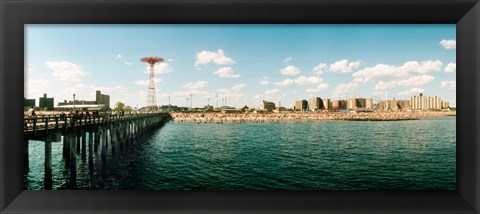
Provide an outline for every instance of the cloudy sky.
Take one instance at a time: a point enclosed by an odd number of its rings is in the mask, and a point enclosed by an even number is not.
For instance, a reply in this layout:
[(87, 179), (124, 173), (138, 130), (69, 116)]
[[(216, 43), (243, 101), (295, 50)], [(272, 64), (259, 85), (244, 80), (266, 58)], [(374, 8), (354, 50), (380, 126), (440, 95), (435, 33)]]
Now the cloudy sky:
[(79, 100), (94, 100), (96, 89), (111, 96), (111, 106), (119, 100), (128, 105), (141, 107), (147, 104), (148, 65), (140, 61), (142, 57), (155, 56), (164, 58), (164, 62), (155, 66), (155, 77), (158, 105), (167, 105), (170, 96), (172, 105), (187, 106), (187, 97), (192, 94), (192, 106), (197, 107), (209, 104), (216, 106), (218, 93), (218, 103), (222, 106), (222, 98), (226, 96), (228, 106), (240, 106), (259, 107), (262, 100), (266, 99), (289, 107), (293, 106), (295, 100), (316, 97), (339, 99), (355, 97), (377, 97), (384, 100), (388, 89), (388, 98), (405, 99), (422, 92), (427, 96), (440, 96), (455, 106), (456, 80), (456, 34), (455, 25), (25, 25), (25, 97), (37, 99), (45, 93), (55, 98), (55, 105), (62, 100), (71, 100), (74, 93)]

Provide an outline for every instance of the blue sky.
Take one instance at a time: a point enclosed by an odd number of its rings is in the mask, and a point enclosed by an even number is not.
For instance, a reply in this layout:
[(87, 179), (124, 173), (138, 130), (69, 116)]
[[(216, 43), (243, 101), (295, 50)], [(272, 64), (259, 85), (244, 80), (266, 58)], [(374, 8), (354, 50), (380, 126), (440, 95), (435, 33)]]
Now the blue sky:
[(157, 105), (167, 105), (169, 95), (172, 105), (187, 106), (187, 96), (192, 93), (192, 106), (199, 107), (209, 103), (215, 106), (217, 93), (222, 106), (222, 97), (226, 97), (228, 106), (240, 106), (259, 107), (262, 100), (266, 99), (289, 107), (293, 106), (295, 100), (316, 97), (335, 99), (357, 97), (378, 97), (384, 100), (388, 89), (388, 98), (407, 99), (421, 91), (427, 96), (440, 96), (455, 106), (456, 80), (456, 25), (33, 25), (25, 25), (25, 97), (37, 99), (45, 93), (55, 98), (55, 105), (62, 100), (72, 100), (72, 94), (76, 93), (76, 100), (94, 100), (96, 89), (111, 96), (111, 106), (119, 100), (130, 106), (144, 107), (147, 102), (148, 65), (140, 61), (141, 57), (154, 56), (165, 58), (164, 62), (155, 66)]

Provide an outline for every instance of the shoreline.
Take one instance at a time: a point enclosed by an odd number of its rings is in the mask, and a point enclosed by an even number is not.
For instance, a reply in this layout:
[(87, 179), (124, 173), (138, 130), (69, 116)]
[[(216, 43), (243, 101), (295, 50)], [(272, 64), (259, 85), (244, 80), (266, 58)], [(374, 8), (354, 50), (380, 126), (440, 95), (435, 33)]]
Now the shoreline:
[(209, 112), (211, 113), (171, 113), (173, 122), (188, 123), (195, 123), (199, 124), (204, 123), (269, 123), (292, 122), (307, 122), (330, 121), (393, 121), (416, 120), (424, 118), (443, 117), (456, 116), (456, 112), (377, 112), (363, 113), (341, 112), (316, 112), (294, 113), (271, 113), (265, 114), (243, 113), (238, 113), (226, 114)]

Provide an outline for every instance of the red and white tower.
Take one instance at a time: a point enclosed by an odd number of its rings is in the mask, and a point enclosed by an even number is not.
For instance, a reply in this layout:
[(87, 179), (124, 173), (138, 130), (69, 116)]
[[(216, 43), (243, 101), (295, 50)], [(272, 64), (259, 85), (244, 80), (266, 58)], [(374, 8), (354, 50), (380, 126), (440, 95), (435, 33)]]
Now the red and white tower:
[(154, 76), (154, 66), (156, 63), (163, 62), (163, 58), (157, 57), (145, 57), (140, 59), (143, 62), (149, 63), (150, 67), (150, 74), (148, 90), (147, 101), (147, 110), (150, 111), (154, 110), (153, 106), (154, 107), (156, 107), (156, 94)]

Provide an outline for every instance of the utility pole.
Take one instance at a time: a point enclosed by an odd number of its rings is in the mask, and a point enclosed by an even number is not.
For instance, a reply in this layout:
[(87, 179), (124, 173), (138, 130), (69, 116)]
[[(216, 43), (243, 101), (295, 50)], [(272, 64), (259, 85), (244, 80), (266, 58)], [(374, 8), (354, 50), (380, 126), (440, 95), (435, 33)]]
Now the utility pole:
[(73, 111), (75, 111), (75, 94), (73, 94)]
[(192, 98), (192, 94), (190, 94), (190, 109), (192, 109), (192, 100), (193, 102)]
[(388, 110), (388, 87), (385, 91), (385, 110)]

